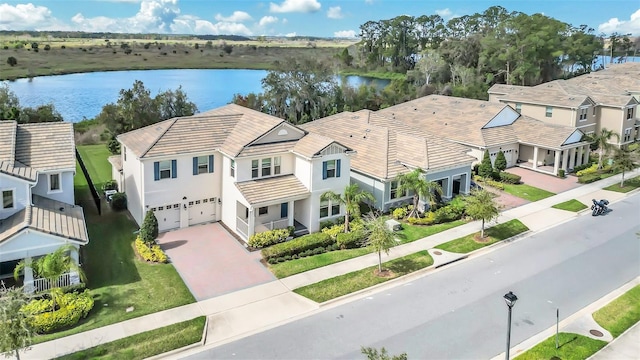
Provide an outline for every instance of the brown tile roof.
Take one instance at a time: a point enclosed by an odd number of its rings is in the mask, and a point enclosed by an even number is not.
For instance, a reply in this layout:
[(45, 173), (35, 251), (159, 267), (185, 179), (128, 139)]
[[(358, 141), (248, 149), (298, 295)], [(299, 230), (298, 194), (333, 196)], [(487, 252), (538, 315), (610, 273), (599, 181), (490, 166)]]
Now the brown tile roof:
[(289, 141), (285, 142), (251, 145), (244, 148), (236, 157), (246, 157), (264, 154), (269, 154), (284, 153), (292, 151), (295, 145), (296, 145), (296, 141)]
[(292, 151), (308, 158), (310, 158), (319, 154), (323, 150), (330, 145), (335, 142), (333, 139), (326, 137), (316, 133), (308, 134), (298, 141)]
[(271, 202), (284, 201), (293, 197), (304, 198), (310, 194), (309, 190), (293, 175), (282, 176), (256, 180), (252, 180), (238, 183), (235, 184), (249, 204), (254, 205)]
[(17, 125), (16, 121), (10, 120), (0, 120), (0, 161), (4, 161), (13, 162), (15, 158), (15, 141), (16, 137)]
[(25, 180), (32, 181), (37, 181), (37, 172), (34, 168), (28, 167), (21, 163), (17, 161), (12, 162), (8, 161), (0, 161), (0, 173), (3, 173), (21, 178)]
[(561, 148), (567, 139), (577, 130), (576, 128), (552, 124), (527, 117), (521, 117), (513, 124), (513, 128), (520, 142), (524, 143), (537, 145), (550, 148)]
[(122, 160), (121, 155), (114, 155), (108, 157), (108, 161), (112, 164), (112, 166), (116, 168), (116, 170), (120, 171), (123, 169), (122, 164)]
[(5, 240), (27, 228), (36, 230), (64, 238), (84, 243), (88, 243), (88, 235), (84, 218), (83, 210), (80, 206), (68, 204), (39, 196), (33, 195), (34, 205), (29, 206), (6, 219), (0, 220), (0, 242)]
[(516, 102), (553, 106), (560, 107), (577, 108), (587, 100), (587, 95), (579, 92), (567, 92), (562, 85), (561, 80), (555, 80), (547, 83), (532, 87), (528, 86), (523, 86), (499, 84), (495, 84), (489, 89), (488, 93), (498, 95), (498, 98)]
[(168, 129), (177, 119), (177, 118), (167, 120), (135, 130), (117, 136), (117, 138), (123, 145), (129, 149), (138, 157), (142, 157)]
[(40, 170), (51, 170), (74, 169), (76, 164), (75, 153), (75, 146), (73, 128), (73, 124), (66, 122), (56, 122), (54, 123), (44, 123), (22, 124), (18, 124), (16, 135), (15, 160), (20, 162), (25, 165)]

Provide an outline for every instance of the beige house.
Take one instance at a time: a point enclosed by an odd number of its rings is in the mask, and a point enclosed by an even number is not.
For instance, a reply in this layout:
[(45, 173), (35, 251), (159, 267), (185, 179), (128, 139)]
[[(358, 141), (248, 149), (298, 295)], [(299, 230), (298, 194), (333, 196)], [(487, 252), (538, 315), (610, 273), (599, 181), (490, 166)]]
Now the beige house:
[(436, 95), (431, 95), (377, 111), (382, 116), (372, 119), (374, 124), (383, 126), (416, 135), (436, 135), (451, 142), (467, 147), (469, 154), (475, 158), (477, 162), (481, 161), (485, 150), (489, 151), (493, 163), (499, 151), (504, 153), (508, 167), (515, 166), (527, 167), (537, 171), (557, 175), (560, 169), (566, 171), (587, 161), (589, 148), (587, 142), (582, 141), (584, 133), (575, 127), (562, 124), (551, 124), (522, 115), (509, 106), (499, 103)]
[(613, 144), (621, 146), (640, 139), (640, 120), (637, 109), (640, 98), (640, 63), (616, 64), (608, 69), (587, 74), (567, 80), (557, 80), (531, 87), (499, 84), (494, 85), (489, 90), (489, 100), (509, 105), (520, 113), (551, 124), (559, 124), (576, 127), (588, 135), (597, 133), (603, 128), (609, 129), (620, 135), (620, 139), (612, 139)]
[(465, 194), (469, 192), (471, 176), (471, 165), (476, 159), (466, 153), (468, 148), (429, 133), (424, 133), (401, 127), (387, 125), (393, 121), (379, 113), (366, 110), (355, 112), (345, 112), (307, 123), (300, 127), (314, 134), (318, 134), (332, 138), (356, 151), (351, 160), (351, 182), (358, 184), (360, 188), (373, 194), (376, 200), (375, 207), (386, 212), (391, 207), (395, 207), (412, 199), (412, 194), (397, 192), (396, 175), (418, 168), (423, 170), (427, 180), (437, 182), (442, 186), (444, 198), (450, 198), (458, 194)]

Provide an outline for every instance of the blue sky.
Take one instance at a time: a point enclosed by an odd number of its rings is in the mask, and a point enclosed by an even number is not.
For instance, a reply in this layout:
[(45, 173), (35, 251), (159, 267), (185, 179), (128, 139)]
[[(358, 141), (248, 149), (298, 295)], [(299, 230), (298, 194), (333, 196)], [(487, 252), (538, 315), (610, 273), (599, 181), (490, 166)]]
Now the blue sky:
[(354, 0), (336, 1), (314, 0), (279, 0), (265, 1), (243, 0), (34, 0), (29, 2), (17, 0), (0, 0), (0, 30), (70, 30), (108, 32), (215, 34), (286, 36), (353, 37), (359, 33), (359, 26), (369, 20), (387, 19), (404, 14), (416, 16), (438, 14), (447, 20), (453, 17), (481, 12), (493, 5), (500, 5), (511, 11), (520, 11), (528, 14), (542, 13), (573, 25), (587, 24), (599, 33), (629, 33), (640, 36), (640, 0), (513, 0), (509, 1), (459, 0), (440, 1), (422, 0)]

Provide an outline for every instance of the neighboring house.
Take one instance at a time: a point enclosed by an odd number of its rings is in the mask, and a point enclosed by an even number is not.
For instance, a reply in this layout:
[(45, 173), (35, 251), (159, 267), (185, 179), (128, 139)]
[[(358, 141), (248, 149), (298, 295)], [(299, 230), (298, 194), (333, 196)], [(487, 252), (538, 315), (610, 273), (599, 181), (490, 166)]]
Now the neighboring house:
[[(88, 243), (88, 237), (82, 208), (74, 204), (74, 192), (73, 179), (76, 167), (73, 124), (60, 122), (56, 123), (19, 124), (11, 120), (0, 121), (0, 194), (2, 198), (2, 205), (0, 209), (0, 279), (13, 278), (13, 270), (19, 261), (33, 259), (53, 252), (63, 245), (70, 244), (77, 248)], [(26, 291), (36, 289), (41, 290), (45, 288), (44, 279), (33, 279), (33, 274), (30, 268), (25, 268), (23, 279)], [(60, 280), (61, 285), (79, 283), (78, 274), (72, 273), (63, 275)], [(70, 254), (78, 264), (78, 252)]]
[(192, 116), (171, 119), (117, 136), (121, 146), (121, 154), (109, 159), (120, 190), (126, 193), (130, 212), (137, 223), (141, 224), (147, 211), (153, 209), (161, 232), (202, 223), (219, 221), (245, 241), (254, 233), (277, 228), (295, 227), (298, 234), (319, 231), (319, 222), (343, 216), (344, 206), (319, 201), (321, 194), (329, 190), (340, 194), (349, 182), (350, 156), (352, 149), (323, 136), (311, 134), (282, 120), (238, 105), (231, 104), (210, 111)]
[(468, 148), (470, 154), (478, 163), (482, 160), (485, 150), (489, 151), (493, 163), (499, 151), (503, 152), (507, 161), (507, 167), (517, 166), (526, 167), (541, 172), (557, 175), (561, 169), (566, 172), (576, 166), (583, 164), (588, 160), (589, 144), (582, 140), (584, 134), (577, 128), (570, 126), (546, 123), (520, 114), (512, 108), (503, 104), (477, 100), (436, 95), (431, 95), (377, 111), (381, 116), (371, 118), (374, 125), (385, 126), (406, 133), (421, 136), (433, 134)]
[(548, 123), (577, 127), (587, 135), (597, 133), (603, 128), (611, 130), (620, 135), (620, 139), (611, 138), (612, 145), (621, 146), (640, 139), (640, 119), (638, 115), (638, 105), (640, 98), (640, 63), (629, 63), (616, 65), (608, 69), (583, 75), (567, 80), (557, 80), (531, 87), (523, 86), (496, 84), (489, 89), (489, 100), (509, 105), (520, 113)]
[(390, 208), (411, 201), (413, 194), (397, 192), (396, 176), (419, 168), (424, 170), (426, 180), (438, 182), (442, 186), (444, 198), (450, 198), (456, 195), (469, 193), (471, 176), (471, 165), (476, 159), (466, 154), (468, 148), (427, 133), (406, 131), (405, 127), (391, 127), (383, 125), (391, 121), (378, 113), (366, 110), (355, 112), (345, 112), (307, 123), (301, 126), (305, 130), (335, 139), (356, 151), (351, 160), (351, 181), (358, 184), (361, 189), (372, 193), (376, 200), (374, 204), (376, 208), (386, 212)]

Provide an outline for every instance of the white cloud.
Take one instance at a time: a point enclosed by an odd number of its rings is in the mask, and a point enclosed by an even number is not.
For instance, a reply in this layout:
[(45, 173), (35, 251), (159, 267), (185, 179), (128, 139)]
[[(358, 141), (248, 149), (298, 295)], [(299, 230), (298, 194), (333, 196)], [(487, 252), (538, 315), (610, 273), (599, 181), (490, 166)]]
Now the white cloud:
[(59, 21), (53, 17), (50, 10), (44, 6), (36, 6), (31, 3), (25, 4), (18, 4), (14, 6), (5, 3), (0, 5), (0, 30), (17, 30), (28, 29), (43, 30), (48, 29), (52, 26), (59, 23)]
[(334, 32), (334, 37), (339, 38), (353, 38), (357, 37), (356, 32), (353, 30), (344, 30), (340, 31)]
[(343, 18), (343, 15), (341, 11), (341, 7), (339, 6), (335, 6), (337, 7), (330, 7), (328, 11), (327, 12), (327, 17), (333, 19), (339, 19)]
[(281, 24), (287, 24), (288, 23), (288, 19), (287, 18), (283, 18), (281, 22), (283, 23)]
[(285, 34), (285, 37), (293, 37), (297, 36), (297, 33), (295, 32), (291, 32), (293, 33), (289, 33)]
[(321, 4), (316, 0), (284, 0), (281, 5), (274, 3), (270, 3), (270, 11), (276, 13), (289, 13), (293, 12), (308, 13), (316, 12), (320, 10)]
[(242, 22), (252, 20), (252, 18), (247, 12), (241, 11), (234, 11), (232, 15), (228, 17), (225, 17), (221, 14), (216, 14), (214, 18), (218, 21), (225, 22)]
[(446, 9), (441, 9), (435, 10), (435, 13), (441, 17), (445, 20), (448, 20), (454, 17), (452, 11), (448, 8), (444, 8)]
[(631, 33), (632, 35), (639, 36), (640, 34), (640, 8), (631, 14), (629, 20), (620, 20), (617, 18), (611, 18), (606, 22), (598, 26), (598, 31), (608, 34), (615, 32), (623, 34)]
[(259, 24), (260, 26), (264, 26), (278, 22), (278, 18), (273, 16), (265, 16), (260, 19)]

